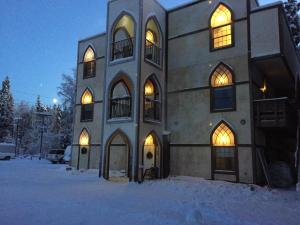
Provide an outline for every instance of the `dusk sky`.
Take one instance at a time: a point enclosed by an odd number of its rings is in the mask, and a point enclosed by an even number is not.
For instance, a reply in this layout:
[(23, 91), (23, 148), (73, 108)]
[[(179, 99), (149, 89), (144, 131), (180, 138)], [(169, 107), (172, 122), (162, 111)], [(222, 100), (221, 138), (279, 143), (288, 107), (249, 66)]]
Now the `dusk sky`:
[[(57, 88), (61, 81), (61, 74), (72, 74), (76, 64), (77, 41), (81, 39), (105, 31), (106, 15), (106, 0), (5, 0), (0, 0), (0, 41), (1, 45), (0, 52), (0, 82), (8, 75), (11, 81), (13, 95), (16, 103), (24, 100), (32, 104), (36, 101), (36, 95), (40, 95), (43, 103), (48, 104), (52, 104), (52, 99), (57, 97)], [(167, 9), (190, 1), (192, 0), (159, 0)], [(260, 3), (263, 4), (274, 2), (274, 0), (261, 0)]]

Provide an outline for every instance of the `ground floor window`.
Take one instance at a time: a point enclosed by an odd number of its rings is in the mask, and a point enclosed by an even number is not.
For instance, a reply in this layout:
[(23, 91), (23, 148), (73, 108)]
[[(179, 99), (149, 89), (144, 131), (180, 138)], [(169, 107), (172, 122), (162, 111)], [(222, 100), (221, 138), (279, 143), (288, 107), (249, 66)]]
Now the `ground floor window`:
[(215, 164), (214, 169), (218, 171), (235, 171), (235, 148), (216, 147), (215, 147), (213, 151), (214, 151), (214, 159), (215, 161), (214, 166)]

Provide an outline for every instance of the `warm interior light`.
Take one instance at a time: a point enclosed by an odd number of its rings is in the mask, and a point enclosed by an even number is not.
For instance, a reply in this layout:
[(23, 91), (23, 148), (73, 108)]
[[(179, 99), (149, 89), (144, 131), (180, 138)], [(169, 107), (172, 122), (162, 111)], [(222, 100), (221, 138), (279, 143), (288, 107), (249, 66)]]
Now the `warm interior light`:
[(80, 136), (79, 142), (80, 146), (85, 146), (89, 145), (89, 135), (87, 131), (85, 130), (83, 130)]
[(264, 93), (266, 93), (267, 89), (266, 81), (264, 79), (264, 83), (262, 88), (259, 89)]
[(82, 103), (83, 105), (88, 104), (92, 104), (93, 100), (93, 98), (91, 92), (88, 90), (86, 90), (83, 95), (82, 98)]
[(145, 44), (149, 44), (153, 43), (151, 44), (155, 44), (155, 37), (152, 31), (148, 30), (146, 33), (146, 40), (149, 42), (151, 43), (147, 43)]
[(231, 23), (232, 18), (231, 17), (231, 13), (229, 9), (222, 4), (216, 9), (216, 10), (213, 15), (211, 19), (211, 25), (212, 27), (216, 27), (224, 25)]
[(145, 94), (146, 96), (150, 96), (153, 95), (154, 91), (154, 86), (151, 81), (147, 81), (146, 85), (145, 86)]
[(211, 79), (211, 83), (212, 87), (219, 87), (223, 86), (232, 85), (233, 84), (232, 75), (230, 71), (227, 67), (222, 64), (221, 63), (215, 70), (213, 74)]
[(152, 135), (149, 135), (146, 139), (145, 141), (145, 145), (150, 146), (154, 145), (154, 140)]
[(84, 62), (89, 62), (95, 60), (95, 55), (93, 49), (90, 47), (89, 47), (86, 52), (84, 56)]
[(215, 131), (213, 135), (213, 145), (216, 146), (222, 147), (231, 146), (235, 146), (234, 134), (233, 133), (226, 125), (222, 123)]

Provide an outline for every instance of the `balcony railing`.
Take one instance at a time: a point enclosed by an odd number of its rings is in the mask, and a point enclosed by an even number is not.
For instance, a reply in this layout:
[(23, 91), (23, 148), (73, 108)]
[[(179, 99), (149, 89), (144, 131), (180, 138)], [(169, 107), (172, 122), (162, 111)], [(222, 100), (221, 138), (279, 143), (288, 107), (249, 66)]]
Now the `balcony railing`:
[(259, 100), (255, 100), (254, 103), (254, 109), (255, 123), (257, 127), (264, 128), (275, 128), (285, 127), (289, 126), (289, 124), (292, 114), (292, 106), (289, 100), (286, 96), (282, 98), (266, 99)]
[(145, 108), (144, 115), (145, 119), (159, 121), (160, 119), (160, 102), (155, 100), (153, 100), (145, 99)]
[(130, 117), (131, 115), (131, 97), (125, 97), (123, 98), (116, 98), (111, 100), (110, 117), (111, 118), (115, 118)]
[(146, 40), (145, 54), (145, 58), (153, 62), (158, 65), (161, 65), (161, 48), (154, 44)]
[(111, 50), (112, 48), (111, 59), (112, 61), (118, 59), (125, 58), (133, 56), (134, 42), (134, 38), (130, 38), (124, 40), (112, 43)]

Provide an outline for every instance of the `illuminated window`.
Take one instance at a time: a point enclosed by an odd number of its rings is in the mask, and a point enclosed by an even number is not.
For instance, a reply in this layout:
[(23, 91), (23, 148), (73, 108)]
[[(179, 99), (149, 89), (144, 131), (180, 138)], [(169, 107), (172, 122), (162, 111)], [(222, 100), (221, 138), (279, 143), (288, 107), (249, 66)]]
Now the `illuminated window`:
[(90, 90), (88, 89), (86, 89), (83, 94), (81, 98), (81, 121), (83, 122), (92, 121), (93, 119), (94, 104), (93, 100), (93, 96)]
[(152, 18), (150, 19), (149, 19), (146, 25), (145, 44), (145, 58), (158, 65), (162, 64), (161, 63), (161, 49), (160, 45), (161, 41), (160, 32), (156, 19)]
[(86, 78), (94, 77), (96, 74), (96, 62), (94, 50), (90, 47), (88, 47), (85, 53), (84, 58), (84, 72), (83, 76), (84, 80)]
[(127, 15), (122, 15), (118, 20), (116, 24), (114, 25), (112, 33), (112, 51), (111, 60), (114, 60), (128, 57), (133, 56), (133, 49), (135, 26), (134, 22), (131, 16)]
[(129, 89), (126, 84), (122, 79), (115, 84), (112, 88), (110, 99), (110, 118), (112, 118), (131, 117), (131, 97)]
[(213, 156), (214, 164), (214, 168), (212, 168), (216, 171), (228, 171), (232, 172), (236, 171), (236, 149), (235, 136), (233, 132), (229, 127), (229, 126), (222, 122), (214, 131), (212, 136)]
[(233, 42), (232, 27), (232, 14), (230, 10), (224, 5), (220, 4), (213, 14), (211, 18), (211, 22), (210, 27), (211, 25), (212, 45), (213, 49), (223, 48), (224, 47), (231, 46)]
[(86, 129), (85, 129), (81, 132), (79, 140), (79, 145), (82, 146), (87, 146), (91, 143), (90, 142), (89, 134)]
[(145, 84), (144, 89), (144, 118), (147, 120), (160, 120), (160, 104), (161, 106), (159, 92), (156, 84), (152, 79), (148, 79)]
[(230, 110), (234, 110), (235, 108), (235, 87), (233, 81), (233, 75), (230, 68), (224, 64), (222, 63), (216, 67), (211, 76), (210, 82), (211, 88), (211, 109), (214, 111)]

